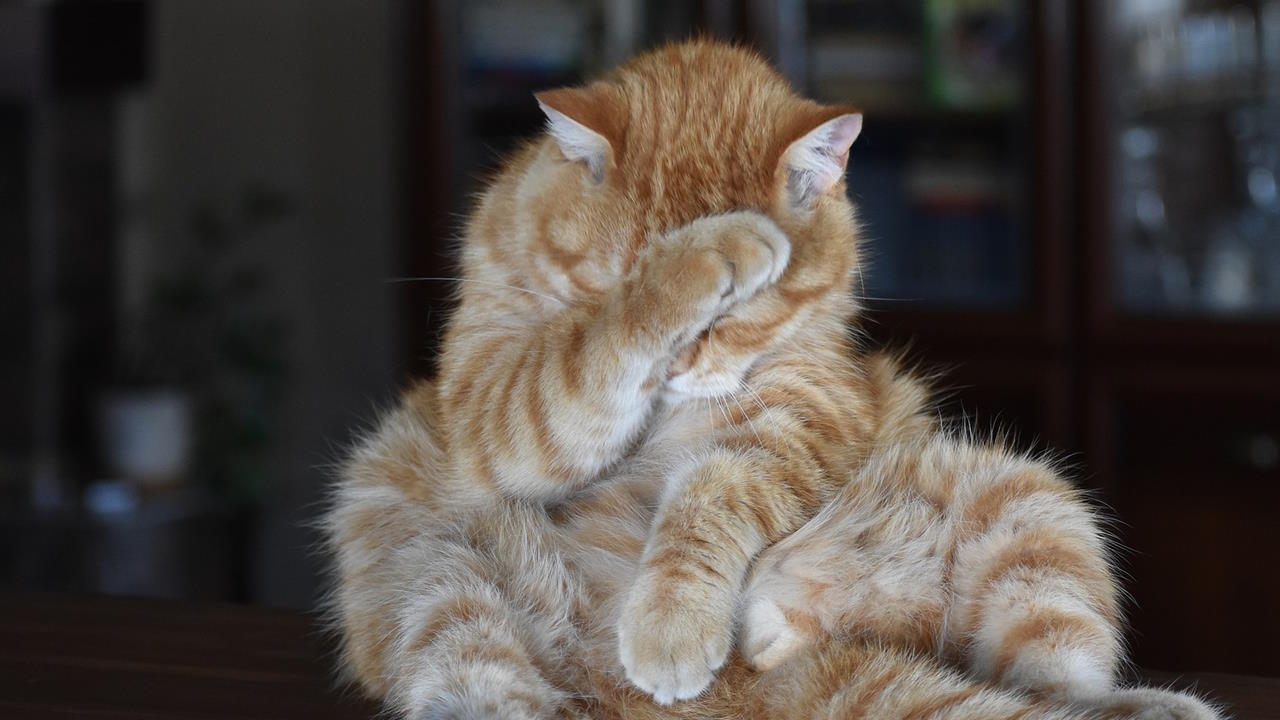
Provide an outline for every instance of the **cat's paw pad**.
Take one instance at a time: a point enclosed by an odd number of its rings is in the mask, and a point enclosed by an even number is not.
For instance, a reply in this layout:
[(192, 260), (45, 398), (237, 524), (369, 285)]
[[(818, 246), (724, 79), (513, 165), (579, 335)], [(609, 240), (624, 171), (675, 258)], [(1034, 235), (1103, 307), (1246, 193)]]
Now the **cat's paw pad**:
[(757, 671), (766, 671), (777, 666), (811, 643), (813, 638), (807, 628), (791, 621), (780, 607), (770, 599), (759, 597), (749, 602), (744, 613), (742, 635), (739, 645), (740, 651), (746, 661)]
[(754, 212), (736, 212), (705, 219), (704, 223), (714, 223), (714, 231), (710, 233), (705, 249), (717, 254), (728, 270), (720, 289), (724, 308), (734, 305), (754, 295), (765, 287), (778, 281), (789, 263), (791, 251), (790, 241), (779, 227), (768, 217)]
[(783, 231), (767, 216), (751, 211), (737, 211), (698, 219), (654, 240), (628, 291), (624, 319), (636, 327), (640, 336), (657, 340), (665, 350), (682, 348), (708, 329), (714, 321), (781, 278), (790, 260), (791, 244)]
[(1226, 716), (1216, 708), (1191, 694), (1159, 688), (1136, 687), (1116, 690), (1100, 704), (1108, 711), (1123, 713), (1125, 717), (1135, 720), (1220, 720)]
[[(652, 583), (641, 582), (633, 590), (618, 627), (620, 659), (628, 680), (663, 705), (696, 697), (710, 685), (716, 672), (726, 661), (732, 644), (732, 616), (729, 611), (730, 603), (713, 600), (702, 602), (686, 593), (657, 592)], [(672, 597), (683, 598), (674, 603)]]

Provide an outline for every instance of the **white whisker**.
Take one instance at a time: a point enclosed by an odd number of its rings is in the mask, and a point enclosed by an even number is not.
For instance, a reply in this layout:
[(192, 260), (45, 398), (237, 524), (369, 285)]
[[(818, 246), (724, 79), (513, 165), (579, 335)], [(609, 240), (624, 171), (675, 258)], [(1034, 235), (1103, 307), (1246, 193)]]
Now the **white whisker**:
[(783, 435), (782, 431), (771, 411), (771, 409), (763, 400), (755, 388), (748, 382), (744, 380), (743, 385), (744, 388), (761, 409), (761, 416), (766, 418), (773, 427), (775, 438), (775, 451), (781, 453), (781, 439)]
[[(729, 396), (742, 413), (744, 419), (748, 425), (756, 439), (758, 444), (763, 445), (763, 441), (756, 428), (750, 416), (738, 398), (737, 393), (734, 393)], [(745, 386), (745, 380), (740, 384)]]
[(719, 410), (726, 426), (731, 426), (732, 424), (729, 417), (721, 396), (712, 396)]

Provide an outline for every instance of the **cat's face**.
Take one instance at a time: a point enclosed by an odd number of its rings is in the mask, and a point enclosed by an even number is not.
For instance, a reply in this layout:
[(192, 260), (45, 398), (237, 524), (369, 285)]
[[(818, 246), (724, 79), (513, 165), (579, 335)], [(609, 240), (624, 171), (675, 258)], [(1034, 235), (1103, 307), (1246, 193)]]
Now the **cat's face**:
[[(834, 300), (842, 307), (849, 305), (849, 283), (856, 261), (855, 223), (842, 181), (849, 150), (861, 127), (861, 116), (849, 109), (822, 106), (795, 96), (787, 84), (757, 56), (740, 49), (712, 43), (685, 43), (640, 56), (593, 85), (542, 92), (537, 98), (548, 118), (548, 135), (519, 183), (517, 192), (537, 219), (542, 267), (565, 269), (564, 290), (583, 292), (603, 291), (623, 275), (654, 238), (706, 215), (750, 209), (771, 217), (792, 243), (792, 259), (777, 286), (732, 310), (673, 362), (666, 379), (668, 394), (677, 397), (714, 396), (732, 392), (762, 354), (776, 348)], [(568, 272), (573, 268), (594, 268), (594, 272)]]

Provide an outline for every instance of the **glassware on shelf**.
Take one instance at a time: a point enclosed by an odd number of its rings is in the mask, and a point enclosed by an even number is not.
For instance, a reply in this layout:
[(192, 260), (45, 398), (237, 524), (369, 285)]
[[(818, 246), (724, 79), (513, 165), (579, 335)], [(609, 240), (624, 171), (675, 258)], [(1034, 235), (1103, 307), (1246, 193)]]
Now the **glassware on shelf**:
[(1243, 255), (1248, 257), (1246, 280), (1249, 299), (1244, 305), (1254, 307), (1260, 311), (1275, 311), (1280, 309), (1280, 197), (1277, 192), (1276, 176), (1280, 169), (1280, 108), (1271, 103), (1264, 103), (1258, 106), (1241, 108), (1230, 119), (1236, 165), (1240, 169), (1237, 183), (1242, 199), (1233, 219), (1232, 226)]
[[(1130, 30), (1128, 60), (1132, 77), (1125, 94), (1127, 103), (1140, 112), (1180, 111), (1196, 105), (1217, 103), (1250, 96), (1255, 92), (1260, 67), (1258, 22), (1250, 8), (1238, 5), (1229, 9), (1189, 15), (1182, 14), (1182, 2), (1147, 2), (1148, 12), (1125, 17), (1125, 26)], [(1119, 3), (1120, 8), (1139, 3)]]
[(1130, 241), (1121, 245), (1117, 264), (1118, 276), (1116, 280), (1126, 306), (1149, 307), (1169, 297), (1176, 296), (1186, 280), (1185, 265), (1170, 246), (1170, 233), (1164, 199), (1156, 186), (1155, 160), (1159, 150), (1160, 138), (1154, 129), (1135, 125), (1120, 135), (1121, 158), (1119, 188), (1122, 196), (1120, 221)]

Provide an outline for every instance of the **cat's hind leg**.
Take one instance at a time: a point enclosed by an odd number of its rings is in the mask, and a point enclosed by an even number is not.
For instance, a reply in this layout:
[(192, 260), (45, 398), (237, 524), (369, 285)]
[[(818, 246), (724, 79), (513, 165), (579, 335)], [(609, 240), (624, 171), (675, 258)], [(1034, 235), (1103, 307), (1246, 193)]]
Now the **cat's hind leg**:
[(560, 664), (575, 642), (572, 614), (580, 600), (577, 582), (561, 560), (544, 512), (500, 500), (479, 511), (466, 508), (452, 492), (439, 455), (430, 386), (424, 386), (359, 446), (341, 472), (323, 528), (334, 558), (337, 582), (330, 596), (330, 615), (342, 641), (342, 659), (348, 673), (372, 695), (385, 700), (397, 718), (556, 718), (572, 707)]
[(1116, 675), (1121, 658), (1119, 591), (1112, 573), (1098, 513), (1083, 500), (1081, 493), (1049, 464), (993, 445), (983, 445), (939, 436), (923, 449), (913, 485), (918, 493), (934, 500), (945, 518), (938, 528), (946, 563), (943, 576), (951, 598), (944, 626), (944, 654), (980, 679), (1120, 717), (1208, 720), (1219, 716), (1213, 708), (1192, 695), (1154, 688), (1116, 688)]
[(762, 554), (752, 572), (743, 609), (740, 649), (748, 661), (762, 671), (778, 666), (807, 646), (843, 636), (867, 638), (954, 663), (977, 679), (1120, 717), (1215, 718), (1215, 710), (1190, 695), (1149, 688), (1116, 689), (1115, 675), (1120, 659), (1117, 594), (1095, 516), (1076, 491), (1048, 465), (995, 448), (940, 436), (925, 441), (885, 448), (874, 453), (832, 503), (806, 525)]
[(775, 667), (806, 646), (831, 636), (858, 636), (924, 654), (940, 655), (940, 641), (948, 598), (944, 583), (944, 557), (938, 547), (938, 511), (932, 502), (898, 480), (917, 466), (915, 444), (877, 452), (822, 511), (797, 531), (765, 551), (753, 566), (743, 604), (739, 647), (745, 659), (760, 671)]
[(949, 584), (954, 598), (946, 621), (947, 644), (978, 677), (1074, 700), (1094, 699), (1111, 693), (1121, 655), (1118, 593), (1106, 554), (1105, 539), (1093, 510), (1083, 502), (1078, 491), (1047, 464), (993, 447), (950, 441), (933, 443), (926, 451), (928, 464), (961, 467), (946, 491), (945, 505)]
[(1090, 510), (1079, 499), (1075, 490), (1044, 464), (940, 434), (926, 440), (882, 448), (873, 453), (837, 497), (817, 518), (761, 556), (753, 575), (751, 600), (745, 609), (744, 647), (750, 652), (769, 599), (784, 609), (783, 615), (811, 614), (829, 632), (869, 631), (894, 645), (913, 638), (912, 627), (923, 634), (913, 645), (961, 663), (980, 679), (1076, 698), (1100, 696), (1111, 690), (1120, 649), (1116, 627), (1117, 601), (1100, 533)]
[(743, 716), (781, 720), (785, 718), (915, 718), (934, 720), (1118, 720), (1132, 716), (1085, 709), (1041, 700), (1014, 690), (971, 679), (931, 658), (874, 642), (854, 638), (829, 640), (798, 654), (784, 665), (762, 674), (753, 689), (753, 704)]
[(457, 525), (455, 534), (419, 535), (400, 546), (386, 549), (385, 558), (363, 569), (362, 577), (348, 577), (341, 591), (341, 618), (349, 661), (363, 662), (360, 679), (406, 718), (483, 719), (556, 717), (571, 699), (551, 678), (562, 680), (562, 656), (574, 643), (570, 614), (577, 596), (564, 567), (550, 554), (539, 553), (537, 538), (515, 527), (494, 528), (491, 517)]
[(1211, 720), (1221, 716), (1217, 710), (1193, 695), (1160, 688), (1117, 688), (1116, 675), (1123, 653), (1120, 640), (1120, 602), (1097, 512), (1086, 504), (1078, 491), (1047, 464), (994, 447), (953, 442), (941, 447), (936, 458), (964, 469), (951, 487), (947, 504), (951, 592), (955, 594), (947, 620), (947, 642), (976, 676), (1118, 716), (1146, 719)]
[(393, 697), (400, 697), (411, 717), (466, 719), (547, 718), (561, 716), (571, 699), (569, 692), (555, 683), (566, 681), (564, 656), (576, 643), (572, 615), (575, 603), (580, 601), (572, 578), (553, 552), (546, 552), (536, 533), (521, 527), (520, 512), (506, 518), (496, 518), (505, 508), (462, 527), (459, 536), (431, 541), (430, 547), (405, 548), (405, 552), (422, 560), (415, 578), (401, 578), (404, 593), (396, 617), (400, 635), (395, 641), (398, 670)]
[(860, 638), (830, 638), (795, 655), (788, 663), (762, 674), (751, 687), (749, 703), (740, 716), (765, 719), (816, 718), (923, 718), (942, 720), (1217, 720), (1218, 712), (1191, 695), (1153, 688), (1124, 689), (1097, 703), (1070, 703), (975, 679), (928, 656)]

